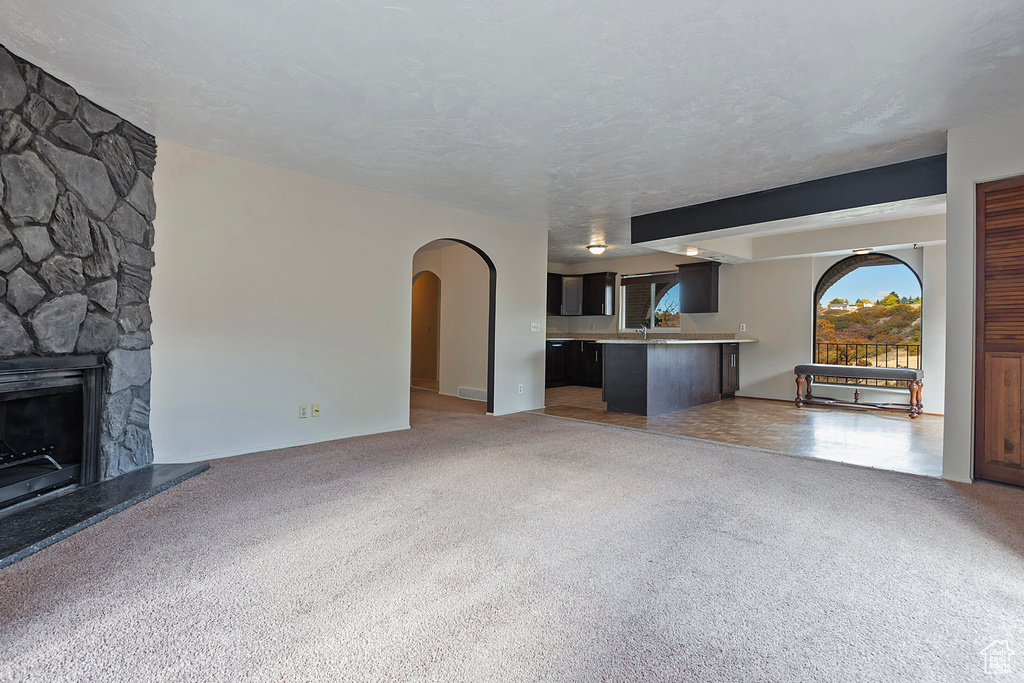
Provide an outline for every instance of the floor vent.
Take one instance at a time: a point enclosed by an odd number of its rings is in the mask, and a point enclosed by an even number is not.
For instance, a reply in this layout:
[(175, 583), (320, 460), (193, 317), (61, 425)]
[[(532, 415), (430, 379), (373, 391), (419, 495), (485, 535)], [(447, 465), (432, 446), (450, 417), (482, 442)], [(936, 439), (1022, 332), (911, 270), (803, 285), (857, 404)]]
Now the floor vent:
[(487, 401), (487, 390), (483, 389), (471, 388), (459, 386), (458, 389), (458, 397), (460, 398), (479, 401)]

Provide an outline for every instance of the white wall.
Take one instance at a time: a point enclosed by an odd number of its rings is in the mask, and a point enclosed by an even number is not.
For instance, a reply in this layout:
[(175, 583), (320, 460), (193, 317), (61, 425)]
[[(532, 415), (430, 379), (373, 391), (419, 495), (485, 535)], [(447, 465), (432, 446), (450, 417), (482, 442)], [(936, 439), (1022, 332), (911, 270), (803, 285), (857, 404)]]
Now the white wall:
[[(730, 333), (757, 338), (759, 342), (741, 345), (740, 396), (789, 400), (795, 397), (794, 366), (812, 360), (813, 292), (822, 274), (836, 262), (851, 255), (846, 252), (826, 256), (789, 258), (721, 265), (720, 274), (719, 313), (681, 315), (680, 333)], [(925, 412), (941, 414), (944, 410), (944, 358), (946, 323), (945, 294), (945, 246), (940, 244), (914, 249), (892, 249), (884, 251), (902, 260), (918, 273), (924, 283), (923, 292), (922, 328), (924, 337)], [(649, 256), (590, 262), (569, 267), (549, 264), (551, 272), (575, 273), (609, 271), (625, 274), (670, 270), (676, 264), (693, 260), (679, 255), (658, 254)], [(618, 316), (548, 317), (549, 332), (616, 332)], [(864, 388), (861, 392), (863, 401), (886, 400), (906, 401), (906, 393)], [(822, 395), (852, 400), (853, 388), (829, 387), (816, 391)], [(740, 323), (746, 324), (746, 332), (738, 332)], [(833, 245), (822, 243), (821, 249), (830, 249)]]
[(443, 246), (415, 253), (412, 273), (430, 269), (441, 279), (439, 389), (441, 394), (458, 395), (458, 387), (487, 389), (488, 322), (489, 316), (489, 269), (481, 257), (470, 248), (458, 243), (442, 242)]
[[(161, 141), (155, 183), (158, 206), (152, 303), (154, 321), (152, 425), (157, 462), (188, 461), (408, 427), (412, 261), (414, 252), (429, 241), (449, 237), (469, 241), (489, 254), (497, 268), (496, 414), (539, 408), (544, 404), (544, 335), (530, 332), (530, 323), (544, 320), (547, 231), (437, 205)], [(321, 403), (322, 417), (298, 420), (299, 404)]]
[(947, 283), (946, 384), (947, 396), (944, 432), (943, 477), (957, 481), (971, 481), (973, 476), (973, 424), (975, 279), (975, 185), (979, 183), (1024, 174), (1024, 114), (981, 124), (949, 130), (947, 142)]

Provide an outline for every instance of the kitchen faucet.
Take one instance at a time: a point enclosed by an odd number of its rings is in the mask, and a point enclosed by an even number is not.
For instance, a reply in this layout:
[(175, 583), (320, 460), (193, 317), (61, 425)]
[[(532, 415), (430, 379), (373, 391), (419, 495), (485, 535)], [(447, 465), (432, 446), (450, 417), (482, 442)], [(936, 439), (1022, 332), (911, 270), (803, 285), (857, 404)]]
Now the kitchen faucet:
[(643, 332), (643, 339), (646, 341), (648, 338), (648, 329), (647, 324), (641, 323), (640, 327), (635, 331), (639, 333)]

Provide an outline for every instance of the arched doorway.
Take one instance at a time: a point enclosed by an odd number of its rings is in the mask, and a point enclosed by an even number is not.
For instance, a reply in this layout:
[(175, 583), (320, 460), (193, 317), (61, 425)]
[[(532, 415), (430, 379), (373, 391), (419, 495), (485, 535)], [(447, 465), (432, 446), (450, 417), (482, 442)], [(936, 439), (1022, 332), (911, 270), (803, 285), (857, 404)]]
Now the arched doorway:
[(417, 272), (413, 279), (412, 308), (411, 380), (412, 386), (437, 391), (439, 387), (440, 320), (440, 278), (431, 270)]
[[(421, 272), (428, 271), (444, 284), (439, 290), (437, 374), (440, 393), (479, 399), (485, 396), (487, 413), (494, 412), (495, 337), (496, 323), (496, 270), (493, 262), (483, 250), (464, 240), (447, 238), (430, 242), (417, 250), (413, 258), (413, 317), (429, 317), (429, 312), (416, 311), (417, 285), (423, 278)], [(423, 284), (420, 294), (425, 296), (427, 285)]]
[[(905, 262), (888, 254), (874, 253), (845, 258), (832, 265), (819, 280), (814, 293), (813, 362), (859, 366), (921, 368), (924, 349), (922, 343), (922, 283), (919, 275)], [(890, 382), (878, 380), (853, 380), (839, 378), (831, 383), (854, 384), (895, 385)]]

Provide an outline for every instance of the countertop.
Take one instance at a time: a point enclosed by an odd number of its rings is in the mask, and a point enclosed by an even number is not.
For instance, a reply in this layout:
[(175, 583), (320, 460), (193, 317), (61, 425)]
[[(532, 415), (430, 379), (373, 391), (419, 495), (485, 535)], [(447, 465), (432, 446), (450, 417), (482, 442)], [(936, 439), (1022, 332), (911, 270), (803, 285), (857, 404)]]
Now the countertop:
[(590, 341), (609, 344), (714, 344), (737, 343), (752, 343), (760, 340), (747, 337), (739, 338), (733, 333), (708, 333), (668, 334), (661, 332), (645, 340), (641, 335), (634, 333), (574, 333), (549, 335), (546, 341)]
[(653, 345), (676, 344), (717, 344), (740, 343), (752, 343), (760, 341), (755, 338), (720, 338), (718, 339), (650, 339), (646, 340), (640, 339), (604, 339), (592, 340), (597, 343), (608, 344), (642, 344)]

